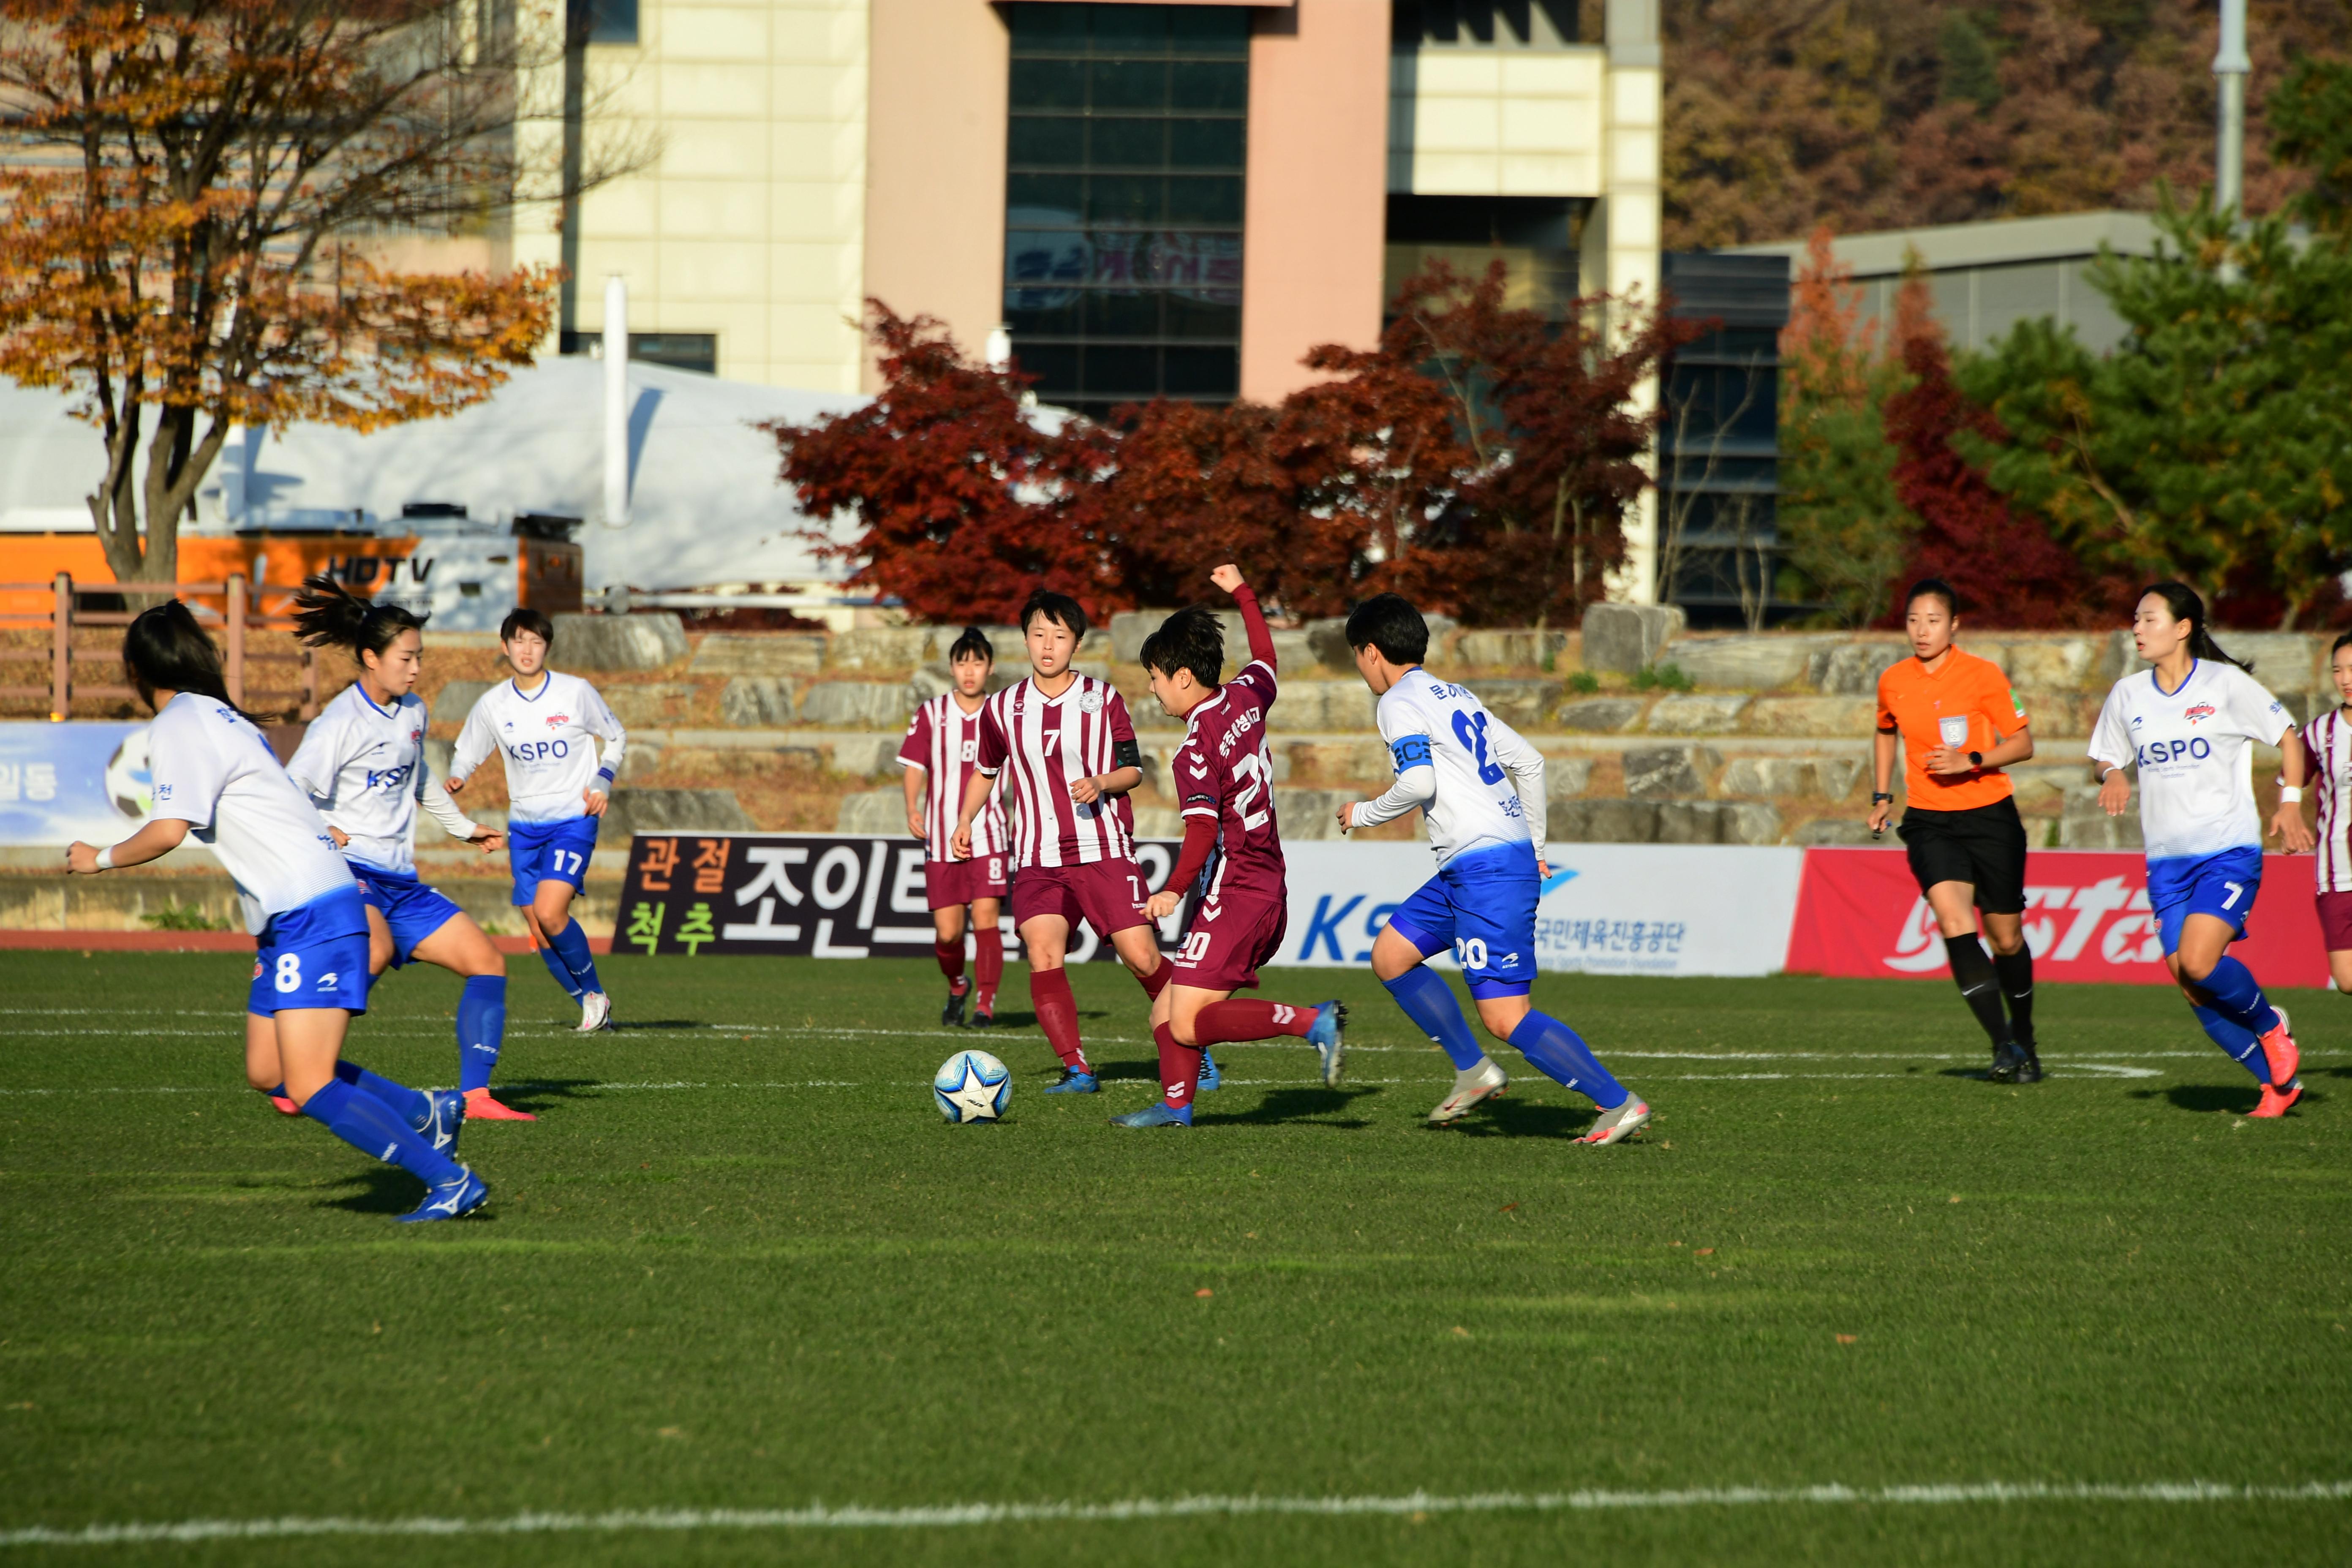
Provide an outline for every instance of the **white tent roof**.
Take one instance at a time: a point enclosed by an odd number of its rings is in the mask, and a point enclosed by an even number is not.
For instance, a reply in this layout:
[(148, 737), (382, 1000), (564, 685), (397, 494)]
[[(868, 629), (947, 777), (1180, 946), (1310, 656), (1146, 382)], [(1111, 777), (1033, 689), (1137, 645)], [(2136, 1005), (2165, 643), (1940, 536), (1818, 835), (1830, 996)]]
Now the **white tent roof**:
[[(354, 511), (387, 531), (399, 531), (403, 504), (422, 500), (463, 503), (470, 519), (505, 521), (520, 511), (583, 517), (586, 586), (683, 589), (724, 583), (838, 582), (847, 568), (814, 557), (793, 495), (778, 481), (778, 447), (754, 422), (782, 418), (802, 423), (861, 405), (864, 397), (749, 384), (634, 361), (629, 368), (632, 491), (628, 525), (602, 527), (603, 363), (578, 356), (550, 359), (515, 374), (491, 399), (453, 417), (401, 426), (367, 435), (320, 426), (296, 426), (278, 437), (262, 430), (225, 449), (198, 503), (208, 526), (351, 527)], [(90, 526), (82, 498), (103, 466), (100, 437), (57, 394), (0, 384), (0, 530), (64, 531)]]

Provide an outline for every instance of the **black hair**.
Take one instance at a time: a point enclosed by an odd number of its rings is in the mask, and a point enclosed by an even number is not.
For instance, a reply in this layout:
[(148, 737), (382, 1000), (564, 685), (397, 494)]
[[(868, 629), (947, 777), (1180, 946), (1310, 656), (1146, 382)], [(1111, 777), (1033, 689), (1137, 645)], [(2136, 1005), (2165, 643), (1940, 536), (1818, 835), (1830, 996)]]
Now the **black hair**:
[(127, 678), (152, 709), (154, 692), (159, 689), (197, 693), (214, 699), (258, 726), (263, 721), (236, 705), (226, 689), (220, 652), (186, 605), (176, 599), (152, 606), (139, 614), (125, 631), (121, 658)]
[(1088, 630), (1087, 617), (1077, 601), (1068, 595), (1040, 588), (1031, 595), (1021, 610), (1019, 623), (1024, 637), (1032, 618), (1041, 616), (1066, 627), (1081, 642)]
[(405, 632), (423, 629), (424, 620), (406, 609), (393, 604), (372, 603), (356, 597), (328, 574), (320, 573), (305, 579), (296, 595), (295, 619), (300, 640), (313, 647), (340, 646), (350, 649), (355, 660), (365, 668), (367, 653), (380, 656)]
[(1422, 663), (1426, 655), (1429, 639), (1428, 626), (1420, 612), (1407, 600), (1393, 593), (1383, 593), (1356, 605), (1347, 618), (1346, 637), (1351, 651), (1372, 646), (1392, 664), (1403, 666)]
[(1139, 660), (1146, 668), (1171, 676), (1180, 669), (1191, 671), (1203, 689), (1214, 689), (1221, 680), (1223, 658), (1223, 628), (1216, 615), (1203, 605), (1183, 608), (1170, 616), (1142, 644)]
[(994, 658), (992, 647), (980, 626), (968, 625), (949, 648), (948, 659), (950, 666), (965, 658), (973, 658), (992, 665)]
[(2331, 665), (2336, 654), (2347, 647), (2352, 647), (2352, 632), (2346, 632), (2338, 636), (2332, 644), (2329, 653)]
[(554, 638), (554, 629), (549, 616), (536, 607), (520, 606), (505, 616), (500, 625), (499, 635), (502, 643), (509, 641), (520, 632), (528, 632), (537, 635), (551, 647)]
[(2187, 644), (2194, 658), (2232, 665), (2252, 673), (2252, 662), (2234, 658), (2222, 650), (2208, 630), (2205, 605), (2200, 596), (2184, 583), (2168, 580), (2147, 586), (2138, 597), (2159, 596), (2176, 620), (2189, 620), (2193, 624)]
[(1938, 577), (1932, 576), (1916, 581), (1907, 591), (1904, 603), (1904, 608), (1906, 615), (1911, 605), (1922, 597), (1938, 597), (1943, 600), (1948, 616), (1957, 617), (1960, 611), (1958, 593), (1948, 583)]

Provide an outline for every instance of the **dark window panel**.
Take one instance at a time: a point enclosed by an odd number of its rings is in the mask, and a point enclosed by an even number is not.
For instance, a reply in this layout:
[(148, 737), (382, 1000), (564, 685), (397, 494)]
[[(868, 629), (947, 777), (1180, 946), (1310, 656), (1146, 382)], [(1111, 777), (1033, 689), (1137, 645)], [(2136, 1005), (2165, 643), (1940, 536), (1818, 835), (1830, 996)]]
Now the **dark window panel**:
[(1171, 67), (1170, 104), (1178, 109), (1245, 112), (1247, 105), (1247, 69), (1245, 62), (1213, 62), (1178, 61)]
[(1169, 46), (1169, 13), (1176, 7), (1156, 5), (1111, 4), (1087, 5), (1081, 8), (1088, 14), (1093, 49), (1097, 53), (1139, 52), (1165, 53)]
[[(1079, 298), (1067, 291), (1058, 291), (1048, 297), (1045, 290), (1007, 290), (1005, 309), (1006, 322), (1012, 332), (1025, 341), (1032, 336), (1073, 338), (1081, 335), (1083, 313)], [(1045, 297), (1031, 300), (1032, 294)]]
[(715, 375), (719, 367), (715, 334), (667, 332), (629, 334), (629, 357), (673, 368)]
[(1169, 158), (1171, 166), (1239, 170), (1245, 167), (1245, 123), (1239, 120), (1183, 119), (1171, 122)]
[(1248, 47), (1248, 11), (1239, 6), (1164, 6), (1167, 14), (1171, 48), (1176, 53), (1246, 53)]
[(1088, 163), (1095, 168), (1160, 169), (1167, 163), (1168, 121), (1155, 119), (1097, 119), (1088, 124)]
[(1085, 329), (1089, 337), (1149, 338), (1160, 336), (1160, 292), (1114, 289), (1091, 291), (1086, 302)]
[(1159, 350), (1149, 346), (1097, 343), (1086, 346), (1084, 353), (1081, 390), (1095, 396), (1149, 398), (1159, 390)]
[(1243, 181), (1238, 177), (1209, 176), (1177, 176), (1170, 178), (1166, 216), (1171, 223), (1242, 224), (1244, 215)]
[(1090, 248), (1082, 234), (1067, 231), (1009, 231), (1006, 250), (1006, 281), (1008, 286), (1067, 288), (1086, 281), (1092, 265)]
[(1153, 223), (1162, 219), (1164, 205), (1164, 182), (1160, 176), (1096, 175), (1089, 177), (1087, 214), (1090, 221), (1102, 222)]
[(1087, 121), (1079, 118), (1016, 115), (1010, 118), (1008, 142), (1008, 163), (1014, 167), (1034, 164), (1074, 166), (1084, 163)]
[(1080, 389), (1080, 349), (1076, 346), (1018, 344), (1015, 349), (1014, 358), (1018, 368), (1038, 378), (1036, 389), (1040, 396), (1050, 401), (1055, 392), (1074, 393)]
[(1174, 397), (1231, 398), (1238, 394), (1238, 347), (1171, 347), (1164, 351), (1164, 391)]
[(1167, 64), (1157, 60), (1097, 61), (1088, 68), (1091, 85), (1091, 107), (1097, 111), (1160, 111), (1168, 105)]
[(1084, 176), (1075, 174), (1012, 173), (1007, 175), (1007, 206), (1033, 224), (1050, 221), (1045, 214), (1066, 215), (1066, 222), (1075, 226), (1083, 218)]
[(1240, 334), (1239, 300), (1216, 300), (1191, 290), (1178, 289), (1167, 293), (1164, 309), (1165, 335), (1171, 338), (1237, 341)]
[(1006, 6), (1013, 46), (1017, 53), (1024, 48), (1084, 49), (1087, 40), (1089, 6), (1029, 0)]
[(1078, 61), (1046, 59), (1016, 59), (1012, 63), (1010, 81), (1010, 107), (1015, 113), (1025, 109), (1083, 109), (1085, 105), (1085, 66)]

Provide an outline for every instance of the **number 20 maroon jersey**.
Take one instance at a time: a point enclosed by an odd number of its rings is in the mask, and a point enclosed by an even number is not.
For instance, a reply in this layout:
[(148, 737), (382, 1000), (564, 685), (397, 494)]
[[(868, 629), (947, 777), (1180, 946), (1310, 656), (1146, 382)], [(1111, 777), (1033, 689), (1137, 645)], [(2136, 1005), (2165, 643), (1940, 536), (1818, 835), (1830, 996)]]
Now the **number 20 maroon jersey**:
[(1274, 669), (1255, 659), (1188, 715), (1188, 732), (1172, 763), (1173, 786), (1186, 818), (1213, 817), (1219, 825), (1218, 848), (1207, 871), (1204, 901), (1213, 904), (1227, 891), (1283, 895), (1285, 867), (1272, 790), (1272, 759), (1267, 744), (1267, 715), (1278, 689)]

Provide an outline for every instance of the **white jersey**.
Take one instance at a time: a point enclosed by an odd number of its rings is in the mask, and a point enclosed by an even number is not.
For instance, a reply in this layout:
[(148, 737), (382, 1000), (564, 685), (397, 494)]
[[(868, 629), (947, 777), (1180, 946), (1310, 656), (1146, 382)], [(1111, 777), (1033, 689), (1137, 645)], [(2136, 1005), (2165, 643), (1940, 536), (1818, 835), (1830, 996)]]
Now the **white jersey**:
[(286, 773), (257, 728), (216, 699), (184, 690), (164, 706), (148, 731), (154, 816), (189, 822), (195, 840), (211, 847), (236, 885), (248, 931), (259, 935), (271, 918), (355, 884), (352, 872), (309, 798)]
[(2177, 692), (2163, 692), (2152, 669), (2127, 676), (2115, 684), (2101, 711), (2089, 751), (2095, 761), (2114, 766), (2137, 763), (2143, 840), (2149, 861), (2208, 857), (2229, 849), (2261, 846), (2262, 830), (2252, 784), (2252, 743), (2275, 744), (2294, 725), (2281, 704), (2249, 674), (2233, 665), (2198, 660)]
[(1416, 804), (1424, 806), (1429, 840), (1441, 866), (1473, 848), (1530, 844), (1538, 861), (1545, 857), (1546, 808), (1543, 756), (1463, 686), (1440, 681), (1418, 666), (1406, 672), (1377, 705), (1378, 724), (1391, 750), (1398, 781), (1386, 794), (1354, 811), (1353, 825), (1365, 827), (1402, 816)]
[(2303, 737), (2311, 757), (2311, 773), (2317, 798), (2316, 889), (2322, 892), (2352, 892), (2352, 722), (2347, 722), (2340, 707), (2329, 709), (2305, 729)]
[[(504, 754), (511, 821), (531, 823), (558, 821), (585, 816), (584, 792), (592, 787), (609, 794), (623, 757), (626, 735), (600, 694), (579, 677), (550, 671), (535, 690), (525, 695), (511, 679), (498, 683), (475, 702), (457, 743), (451, 765), (452, 780), (464, 782), (494, 750)], [(604, 742), (601, 762), (590, 738)]]
[(390, 708), (379, 707), (356, 682), (334, 698), (310, 724), (286, 772), (310, 796), (328, 825), (348, 836), (345, 858), (377, 870), (413, 875), (415, 810), (421, 803), (454, 837), (469, 837), (477, 829), (429, 773), (422, 748), (428, 721), (425, 706), (413, 692), (397, 699)]

